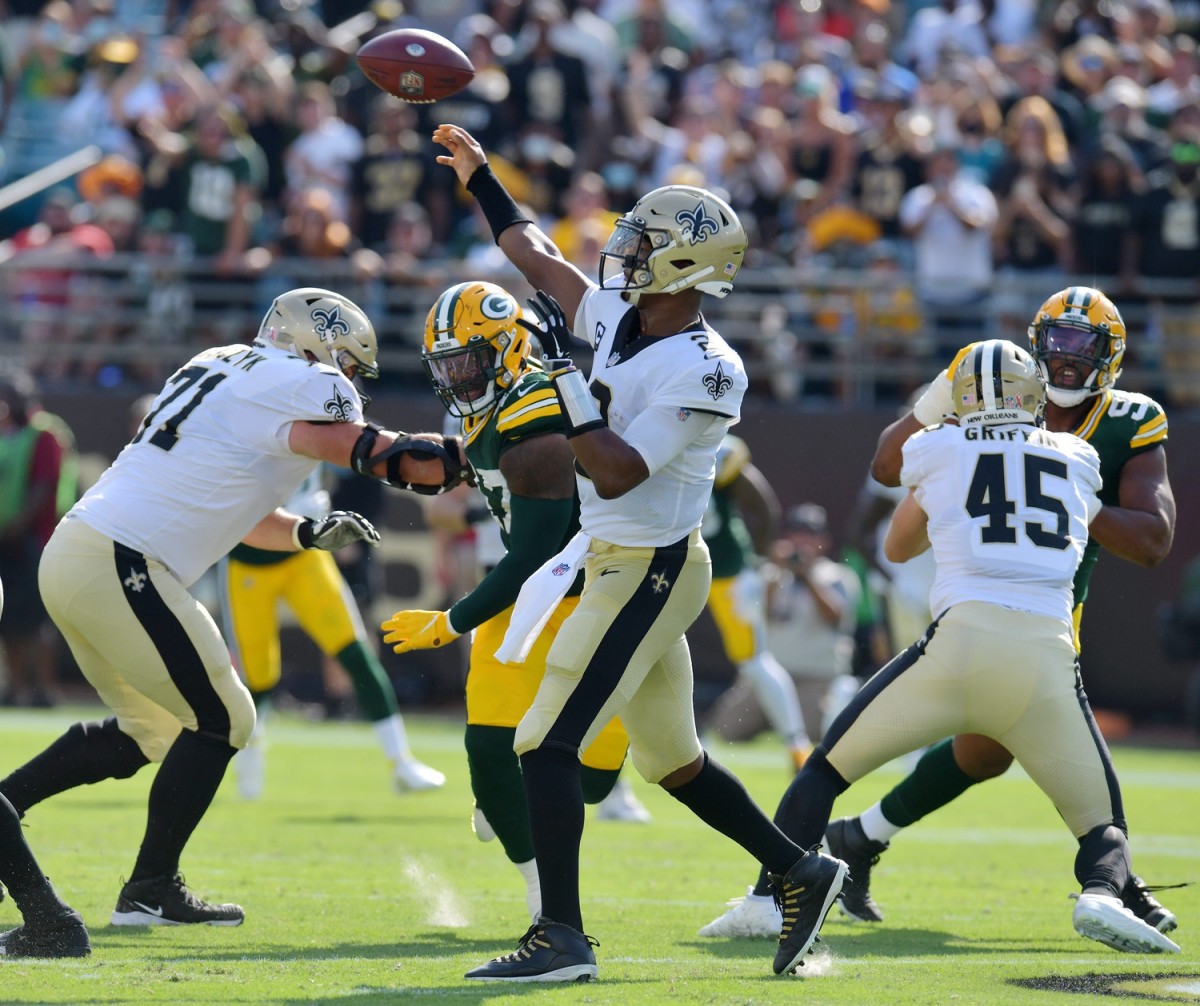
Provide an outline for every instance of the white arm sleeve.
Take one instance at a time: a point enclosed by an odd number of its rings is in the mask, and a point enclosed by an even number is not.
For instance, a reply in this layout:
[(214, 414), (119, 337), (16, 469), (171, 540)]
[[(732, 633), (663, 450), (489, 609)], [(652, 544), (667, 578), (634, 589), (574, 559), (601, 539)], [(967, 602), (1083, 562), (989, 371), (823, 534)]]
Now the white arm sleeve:
[(651, 407), (634, 418), (622, 435), (623, 439), (641, 455), (652, 475), (681, 453), (687, 445), (716, 424), (729, 424), (729, 419), (724, 416), (676, 407), (659, 405)]

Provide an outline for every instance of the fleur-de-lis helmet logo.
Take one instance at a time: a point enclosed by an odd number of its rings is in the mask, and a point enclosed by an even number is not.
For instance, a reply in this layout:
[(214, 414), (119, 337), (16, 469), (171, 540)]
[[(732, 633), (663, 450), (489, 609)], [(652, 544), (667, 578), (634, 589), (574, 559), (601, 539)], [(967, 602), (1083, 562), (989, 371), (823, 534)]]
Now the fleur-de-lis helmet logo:
[(329, 309), (314, 308), (310, 314), (314, 323), (314, 332), (322, 341), (332, 343), (340, 336), (347, 336), (350, 332), (350, 325), (341, 317), (339, 305), (335, 305)]
[(702, 382), (709, 395), (715, 400), (719, 399), (733, 387), (733, 379), (724, 372), (720, 362), (718, 362), (715, 370), (702, 378)]
[(719, 233), (720, 227), (717, 220), (706, 213), (703, 201), (698, 201), (694, 209), (690, 210), (680, 210), (675, 217), (675, 222), (679, 224), (683, 235), (691, 246), (706, 241), (709, 235), (715, 236)]

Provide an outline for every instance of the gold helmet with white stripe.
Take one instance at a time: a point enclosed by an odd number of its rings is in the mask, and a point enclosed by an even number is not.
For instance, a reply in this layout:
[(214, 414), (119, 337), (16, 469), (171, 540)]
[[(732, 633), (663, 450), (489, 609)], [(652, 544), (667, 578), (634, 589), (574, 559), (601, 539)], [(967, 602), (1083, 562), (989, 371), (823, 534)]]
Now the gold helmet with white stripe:
[(1041, 425), (1046, 395), (1045, 379), (1037, 363), (1025, 350), (1008, 340), (995, 339), (976, 343), (963, 358), (951, 376), (953, 404), (961, 425), (993, 425), (1009, 423), (1027, 423)]
[[(1114, 385), (1119, 375), (1126, 346), (1126, 328), (1118, 309), (1104, 293), (1094, 287), (1074, 286), (1055, 293), (1041, 306), (1028, 330), (1031, 349), (1046, 379), (1048, 399), (1056, 405), (1065, 408), (1076, 406)], [(1072, 387), (1057, 386), (1053, 381), (1065, 378), (1072, 382)]]
[(517, 301), (498, 285), (485, 282), (464, 282), (448, 288), (438, 297), (427, 316), (422, 349), (422, 361), (435, 391), (449, 412), (458, 417), (477, 415), (490, 409), (528, 367), (531, 345), (529, 332), (518, 322), (524, 315)]

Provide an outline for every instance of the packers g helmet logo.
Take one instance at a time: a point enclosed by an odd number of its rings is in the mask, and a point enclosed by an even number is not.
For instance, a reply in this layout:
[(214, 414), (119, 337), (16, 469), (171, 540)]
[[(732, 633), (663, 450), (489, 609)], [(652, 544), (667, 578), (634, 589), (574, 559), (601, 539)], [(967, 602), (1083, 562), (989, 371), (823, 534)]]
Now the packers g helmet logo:
[(675, 217), (675, 222), (679, 224), (683, 235), (691, 246), (706, 241), (710, 234), (714, 236), (719, 233), (720, 227), (717, 220), (707, 215), (702, 201), (699, 201), (693, 210), (680, 210)]
[(314, 331), (322, 342), (333, 342), (340, 336), (347, 336), (350, 331), (350, 325), (341, 317), (339, 306), (335, 305), (327, 310), (317, 308), (310, 313), (314, 324)]
[(493, 320), (507, 319), (515, 313), (516, 307), (512, 299), (504, 295), (492, 293), (486, 296), (480, 301), (480, 311), (487, 318)]

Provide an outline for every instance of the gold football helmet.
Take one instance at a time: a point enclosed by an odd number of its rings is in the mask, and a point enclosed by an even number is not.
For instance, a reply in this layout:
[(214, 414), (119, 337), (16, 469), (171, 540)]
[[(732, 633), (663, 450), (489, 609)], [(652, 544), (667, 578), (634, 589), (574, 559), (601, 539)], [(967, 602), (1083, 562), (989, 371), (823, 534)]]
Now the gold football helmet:
[(433, 387), (449, 412), (458, 417), (477, 415), (489, 409), (529, 366), (531, 343), (528, 331), (517, 323), (524, 313), (516, 300), (500, 287), (489, 282), (466, 282), (450, 287), (438, 297), (427, 316), (422, 351), (422, 360)]
[(289, 349), (297, 356), (326, 364), (349, 376), (378, 377), (376, 333), (368, 317), (355, 303), (338, 293), (320, 288), (298, 288), (281, 295), (272, 302), (261, 324), (255, 342), (273, 344)]
[(748, 242), (747, 235), (735, 212), (728, 204), (707, 190), (687, 185), (668, 185), (654, 190), (639, 199), (632, 209), (619, 219), (600, 257), (600, 285), (633, 291), (630, 298), (634, 303), (642, 293), (674, 293), (693, 287), (720, 298), (732, 291), (733, 281), (741, 267)]
[[(1031, 349), (1046, 379), (1049, 400), (1060, 407), (1072, 407), (1114, 385), (1121, 371), (1121, 364), (1126, 347), (1126, 328), (1118, 309), (1108, 297), (1095, 287), (1074, 286), (1054, 294), (1041, 306), (1028, 330)], [(1081, 383), (1078, 387), (1066, 388), (1056, 386), (1052, 381), (1050, 365), (1052, 359), (1060, 360), (1079, 370)]]
[(1046, 383), (1041, 368), (1026, 351), (1008, 340), (995, 339), (976, 343), (961, 361), (951, 376), (953, 403), (961, 425), (990, 425), (1010, 423), (1029, 423), (1041, 425), (1046, 395)]

